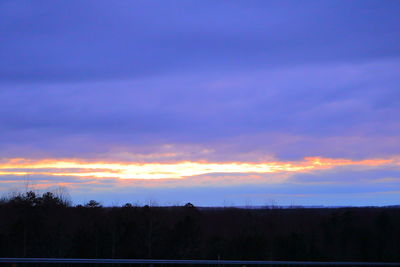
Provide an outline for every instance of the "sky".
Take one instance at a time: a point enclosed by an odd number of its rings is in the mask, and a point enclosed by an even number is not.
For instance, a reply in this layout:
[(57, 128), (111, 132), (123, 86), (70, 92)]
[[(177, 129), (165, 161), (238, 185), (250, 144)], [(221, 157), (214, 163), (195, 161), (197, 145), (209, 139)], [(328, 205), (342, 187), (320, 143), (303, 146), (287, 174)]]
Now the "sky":
[(75, 203), (84, 203), (94, 198), (104, 205), (121, 205), (128, 202), (140, 205), (181, 205), (189, 202), (199, 206), (262, 206), (281, 205), (364, 206), (400, 205), (400, 2), (396, 0), (308, 1), (289, 0), (175, 1), (48, 0), (22, 1), (1, 0), (0, 9), (0, 194), (4, 195), (31, 190), (42, 192), (64, 188)]

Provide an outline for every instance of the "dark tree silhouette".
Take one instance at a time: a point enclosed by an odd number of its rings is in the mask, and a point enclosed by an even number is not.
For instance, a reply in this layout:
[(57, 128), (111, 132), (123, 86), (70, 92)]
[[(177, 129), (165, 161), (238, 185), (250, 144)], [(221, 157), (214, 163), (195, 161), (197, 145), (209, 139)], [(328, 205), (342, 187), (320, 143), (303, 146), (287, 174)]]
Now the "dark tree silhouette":
[(90, 208), (100, 208), (102, 207), (99, 202), (98, 202), (94, 200), (90, 200), (86, 205), (85, 203), (85, 207)]
[(54, 193), (47, 192), (41, 195), (31, 191), (0, 199), (0, 257), (49, 257), (106, 258), (223, 259), (269, 260), (382, 261), (400, 261), (400, 207), (372, 208), (331, 208), (321, 209), (299, 208), (284, 209), (279, 207), (259, 209), (218, 208), (199, 208), (190, 203), (174, 207), (134, 206), (128, 203), (120, 207), (102, 207), (99, 202), (92, 200), (82, 206), (71, 207), (66, 199)]

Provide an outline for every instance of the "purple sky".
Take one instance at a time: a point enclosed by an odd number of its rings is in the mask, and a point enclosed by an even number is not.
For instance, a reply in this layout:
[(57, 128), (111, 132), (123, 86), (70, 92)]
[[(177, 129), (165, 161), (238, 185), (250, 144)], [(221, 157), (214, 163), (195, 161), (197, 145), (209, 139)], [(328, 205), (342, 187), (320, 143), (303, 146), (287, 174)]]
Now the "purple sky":
[[(67, 1), (19, 1), (3, 0), (0, 5), (0, 163), (13, 158), (94, 161), (143, 163), (192, 161), (197, 162), (240, 162), (301, 161), (306, 157), (338, 158), (351, 160), (380, 159), (396, 159), (395, 163), (372, 167), (343, 167), (291, 174), (279, 182), (271, 183), (267, 174), (257, 183), (249, 182), (239, 174), (224, 181), (220, 176), (214, 178), (218, 183), (201, 183), (201, 176), (179, 183), (154, 182), (150, 185), (136, 180), (122, 186), (120, 179), (62, 177), (47, 175), (26, 175), (0, 174), (0, 193), (23, 189), (27, 182), (40, 190), (66, 183), (75, 202), (97, 199), (107, 204), (156, 201), (161, 204), (193, 202), (198, 205), (261, 205), (274, 202), (279, 205), (400, 205), (400, 61), (400, 4), (399, 0), (307, 1), (205, 1)], [(212, 181), (215, 174), (209, 173), (206, 181)]]

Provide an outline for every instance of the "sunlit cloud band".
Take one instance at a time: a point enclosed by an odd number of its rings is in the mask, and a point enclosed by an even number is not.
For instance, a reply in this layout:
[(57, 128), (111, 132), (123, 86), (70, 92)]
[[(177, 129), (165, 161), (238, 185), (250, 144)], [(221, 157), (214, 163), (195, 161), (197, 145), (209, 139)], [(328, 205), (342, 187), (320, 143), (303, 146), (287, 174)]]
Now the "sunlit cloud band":
[(260, 162), (203, 162), (187, 161), (171, 163), (157, 163), (93, 162), (86, 160), (66, 159), (60, 160), (52, 159), (34, 160), (18, 158), (8, 159), (3, 159), (0, 163), (0, 175), (38, 175), (87, 177), (104, 178), (133, 179), (181, 179), (187, 177), (209, 174), (220, 173), (289, 173), (304, 172), (323, 169), (328, 169), (343, 166), (380, 166), (392, 164), (396, 165), (400, 165), (400, 161), (398, 158), (382, 159), (368, 159), (360, 160), (338, 159), (315, 157), (310, 157), (300, 161), (282, 161)]

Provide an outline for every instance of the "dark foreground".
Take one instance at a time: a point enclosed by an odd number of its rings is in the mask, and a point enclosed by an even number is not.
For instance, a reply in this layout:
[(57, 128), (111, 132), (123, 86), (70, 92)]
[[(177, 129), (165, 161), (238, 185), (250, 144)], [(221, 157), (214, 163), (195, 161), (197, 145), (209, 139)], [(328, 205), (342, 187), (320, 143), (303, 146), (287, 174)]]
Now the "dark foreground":
[(188, 204), (182, 207), (136, 207), (129, 205), (123, 207), (103, 208), (93, 201), (86, 206), (70, 207), (67, 202), (50, 194), (40, 196), (29, 193), (0, 201), (0, 257), (69, 258), (191, 259), (250, 260), (347, 261), (380, 262), (400, 262), (400, 208), (329, 208), (309, 209), (305, 208), (285, 209), (276, 208), (256, 209), (238, 209), (232, 208), (200, 209)]
[(204, 266), (218, 266), (222, 265), (227, 266), (261, 266), (337, 266), (400, 266), (400, 263), (374, 262), (331, 262), (303, 261), (244, 261), (222, 260), (164, 260), (156, 259), (158, 260), (150, 259), (83, 259), (61, 258), (0, 258), (0, 263), (19, 264), (27, 264), (32, 267), (39, 264), (44, 265), (59, 264), (77, 264), (74, 266), (89, 266), (95, 264), (96, 266), (100, 264), (105, 267), (109, 265), (114, 266), (129, 265), (127, 266), (136, 265), (152, 266), (156, 265), (161, 266), (167, 265), (168, 266), (174, 265), (197, 266), (199, 265)]

